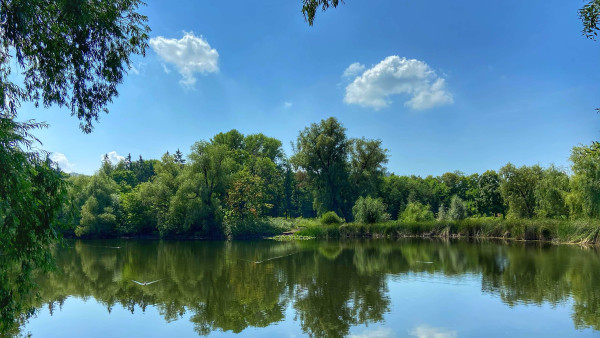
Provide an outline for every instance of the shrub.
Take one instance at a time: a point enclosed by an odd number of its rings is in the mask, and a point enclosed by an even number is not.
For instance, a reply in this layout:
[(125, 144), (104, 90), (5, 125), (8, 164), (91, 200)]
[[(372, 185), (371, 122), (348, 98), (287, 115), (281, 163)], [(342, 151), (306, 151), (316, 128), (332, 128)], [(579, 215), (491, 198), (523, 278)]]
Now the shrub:
[(253, 238), (273, 236), (282, 234), (285, 231), (289, 230), (290, 226), (289, 223), (278, 219), (258, 218), (249, 218), (244, 220), (226, 215), (223, 221), (224, 232), (227, 237), (231, 239), (234, 238)]
[(455, 195), (452, 198), (449, 211), (448, 212), (448, 216), (450, 220), (461, 220), (466, 218), (467, 216), (467, 210), (465, 204), (461, 198)]
[(448, 214), (443, 204), (442, 203), (439, 207), (438, 211), (437, 220), (440, 221), (447, 221), (448, 219)]
[(307, 237), (320, 238), (338, 238), (340, 235), (340, 229), (345, 226), (341, 227), (337, 225), (331, 225), (327, 226), (321, 225), (313, 225), (315, 226), (310, 226), (302, 229), (295, 233), (295, 235)]
[(357, 200), (352, 210), (355, 221), (366, 224), (370, 224), (388, 221), (390, 219), (390, 215), (386, 211), (387, 207), (382, 201), (381, 199), (374, 199), (369, 196), (365, 198), (361, 197)]
[(424, 205), (418, 202), (411, 202), (407, 204), (407, 205), (404, 211), (402, 212), (401, 217), (402, 221), (412, 222), (429, 221), (434, 220), (434, 214), (430, 209), (430, 205)]
[(329, 211), (322, 215), (321, 219), (321, 223), (325, 225), (337, 225), (342, 223), (342, 219), (333, 211)]

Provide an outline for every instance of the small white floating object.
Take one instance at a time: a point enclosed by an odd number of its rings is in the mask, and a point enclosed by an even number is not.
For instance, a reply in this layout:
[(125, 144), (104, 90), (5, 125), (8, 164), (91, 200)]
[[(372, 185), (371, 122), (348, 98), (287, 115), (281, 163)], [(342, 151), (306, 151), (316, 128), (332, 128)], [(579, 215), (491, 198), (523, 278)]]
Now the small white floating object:
[(131, 280), (135, 283), (142, 286), (146, 286), (157, 282), (163, 279), (158, 279), (160, 280), (157, 280), (149, 282), (140, 282), (135, 280)]

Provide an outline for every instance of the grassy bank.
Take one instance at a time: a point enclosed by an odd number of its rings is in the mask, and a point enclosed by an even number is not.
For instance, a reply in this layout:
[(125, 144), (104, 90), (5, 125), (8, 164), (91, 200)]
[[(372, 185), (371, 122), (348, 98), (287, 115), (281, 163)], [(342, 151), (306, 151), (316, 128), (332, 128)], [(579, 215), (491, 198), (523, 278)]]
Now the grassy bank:
[(499, 238), (522, 240), (540, 240), (567, 243), (600, 244), (600, 220), (565, 220), (543, 219), (510, 220), (498, 218), (472, 218), (459, 221), (446, 221), (412, 222), (392, 221), (383, 223), (371, 224), (346, 223), (339, 226), (331, 225), (322, 225), (317, 221), (310, 221), (304, 220), (304, 224), (298, 224), (300, 229), (296, 234), (300, 236), (307, 236), (319, 238), (388, 238), (411, 237), (444, 237)]
[(158, 233), (142, 235), (113, 234), (105, 236), (85, 237), (79, 238), (147, 238), (188, 239), (247, 239), (271, 237), (276, 237), (284, 241), (287, 237), (300, 239), (315, 238), (390, 238), (413, 237), (479, 238), (497, 238), (534, 241), (539, 240), (566, 243), (600, 244), (600, 220), (593, 219), (567, 220), (545, 219), (535, 219), (513, 220), (497, 218), (470, 218), (459, 221), (436, 221), (414, 222), (392, 221), (381, 223), (371, 224), (349, 223), (324, 225), (319, 219), (302, 219), (267, 218), (232, 229), (230, 236), (210, 237), (200, 234), (172, 235), (162, 236)]

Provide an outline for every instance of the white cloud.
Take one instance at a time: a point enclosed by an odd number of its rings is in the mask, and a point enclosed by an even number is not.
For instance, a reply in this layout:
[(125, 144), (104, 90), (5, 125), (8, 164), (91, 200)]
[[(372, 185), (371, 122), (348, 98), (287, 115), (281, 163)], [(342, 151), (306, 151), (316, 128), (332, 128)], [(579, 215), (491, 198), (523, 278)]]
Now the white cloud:
[(364, 71), (366, 67), (363, 65), (357, 62), (355, 62), (350, 65), (344, 72), (342, 76), (345, 78), (351, 78), (355, 77)]
[(293, 103), (288, 101), (285, 101), (283, 105), (285, 109), (288, 109), (292, 107)]
[(58, 152), (54, 152), (50, 157), (52, 161), (57, 163), (59, 168), (65, 173), (69, 173), (73, 172), (74, 164), (70, 163), (66, 156), (66, 155), (63, 154)]
[[(184, 32), (184, 36), (180, 39), (170, 39), (160, 36), (150, 39), (149, 43), (152, 48), (164, 62), (173, 64), (182, 77), (179, 83), (185, 87), (193, 87), (197, 80), (195, 76), (196, 73), (213, 73), (219, 71), (218, 61), (219, 55), (216, 49), (212, 48), (202, 36), (198, 37), (192, 32)], [(167, 70), (163, 63), (163, 69)]]
[[(407, 94), (412, 97), (404, 104), (416, 110), (427, 109), (453, 103), (453, 96), (446, 88), (445, 79), (439, 76), (424, 62), (419, 60), (402, 58), (398, 56), (388, 56), (379, 63), (356, 77), (346, 88), (344, 102), (348, 104), (356, 104), (366, 107), (371, 107), (378, 109), (389, 106), (392, 102), (388, 97), (398, 94)], [(344, 76), (360, 69), (360, 64), (354, 63), (345, 70)]]
[[(125, 157), (120, 155), (115, 151), (112, 151), (106, 154), (112, 164), (117, 164), (121, 161), (125, 159)], [(103, 161), (105, 156), (106, 155), (101, 155), (101, 161)]]
[(415, 337), (422, 338), (457, 338), (457, 332), (452, 330), (447, 330), (443, 328), (438, 328), (430, 327), (426, 325), (422, 325), (416, 327), (410, 331), (410, 335)]

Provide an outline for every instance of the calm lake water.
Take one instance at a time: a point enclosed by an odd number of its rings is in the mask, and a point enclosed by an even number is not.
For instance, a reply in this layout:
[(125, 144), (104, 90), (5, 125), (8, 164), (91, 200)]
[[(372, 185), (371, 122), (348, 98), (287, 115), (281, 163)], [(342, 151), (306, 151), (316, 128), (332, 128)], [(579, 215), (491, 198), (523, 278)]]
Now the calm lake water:
[(38, 278), (41, 295), (38, 311), (20, 331), (38, 337), (195, 336), (199, 335), (230, 336), (238, 333), (251, 336), (439, 337), (559, 337), (600, 336), (600, 254), (597, 249), (539, 244), (419, 240), (379, 241), (306, 241), (294, 242), (258, 241), (116, 241), (69, 241), (69, 247), (55, 250), (58, 272)]

